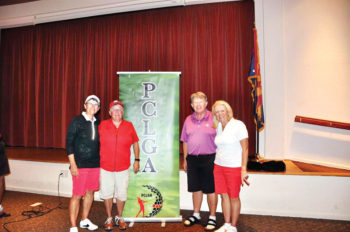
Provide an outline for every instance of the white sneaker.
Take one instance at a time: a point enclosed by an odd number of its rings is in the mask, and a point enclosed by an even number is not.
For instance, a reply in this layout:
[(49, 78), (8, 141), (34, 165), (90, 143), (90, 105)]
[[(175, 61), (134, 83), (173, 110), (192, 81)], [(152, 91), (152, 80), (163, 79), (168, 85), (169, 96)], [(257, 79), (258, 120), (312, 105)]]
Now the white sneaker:
[(78, 232), (78, 228), (76, 227), (71, 227), (70, 230), (70, 232)]
[(231, 226), (225, 230), (227, 231), (225, 232), (237, 232), (237, 228), (232, 226)]
[(80, 228), (82, 228), (90, 230), (97, 230), (98, 228), (98, 226), (94, 224), (87, 218), (85, 219), (80, 221)]
[(229, 227), (224, 224), (225, 225), (221, 226), (218, 230), (215, 230), (215, 232), (229, 232), (228, 228), (229, 230)]

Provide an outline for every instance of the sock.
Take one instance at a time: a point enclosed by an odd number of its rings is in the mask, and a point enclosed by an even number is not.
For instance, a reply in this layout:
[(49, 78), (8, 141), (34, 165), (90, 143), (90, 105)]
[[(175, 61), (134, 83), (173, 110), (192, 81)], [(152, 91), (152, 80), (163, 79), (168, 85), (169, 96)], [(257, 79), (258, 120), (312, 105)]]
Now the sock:
[(120, 217), (116, 215), (115, 218), (115, 220), (116, 224), (119, 220), (124, 221), (125, 221), (123, 217), (122, 216)]
[(233, 232), (237, 232), (237, 228), (233, 226), (230, 226)]
[(216, 220), (216, 216), (214, 216), (210, 215), (209, 218), (210, 219), (217, 221)]
[(230, 228), (231, 227), (231, 223), (225, 223), (224, 226), (226, 228)]
[(201, 213), (193, 213), (193, 216), (197, 218), (199, 221), (201, 219), (200, 214)]
[(78, 228), (76, 227), (71, 227), (70, 230), (70, 232), (78, 232)]

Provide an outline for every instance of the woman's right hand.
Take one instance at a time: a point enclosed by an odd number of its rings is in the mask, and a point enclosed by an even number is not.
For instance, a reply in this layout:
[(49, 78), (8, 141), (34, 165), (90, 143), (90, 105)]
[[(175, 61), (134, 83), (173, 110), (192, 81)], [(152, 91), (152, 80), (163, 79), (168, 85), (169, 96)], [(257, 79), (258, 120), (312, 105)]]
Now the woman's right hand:
[(183, 164), (184, 171), (187, 173), (187, 163), (186, 159), (184, 159)]
[(250, 184), (248, 180), (249, 177), (247, 171), (244, 169), (242, 169), (241, 176), (241, 185), (243, 188), (244, 184), (245, 183), (248, 187)]
[(70, 166), (70, 171), (72, 176), (77, 177), (79, 174), (78, 169), (76, 164), (74, 164)]

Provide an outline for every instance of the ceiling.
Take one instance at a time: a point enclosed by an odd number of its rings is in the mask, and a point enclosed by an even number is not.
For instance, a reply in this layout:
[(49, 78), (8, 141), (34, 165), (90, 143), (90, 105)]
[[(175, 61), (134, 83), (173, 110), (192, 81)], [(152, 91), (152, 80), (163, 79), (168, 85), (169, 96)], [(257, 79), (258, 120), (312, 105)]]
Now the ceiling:
[(102, 15), (150, 9), (167, 7), (184, 6), (198, 4), (233, 1), (240, 1), (238, 0), (0, 0), (0, 28), (9, 28), (33, 25), (50, 22)]

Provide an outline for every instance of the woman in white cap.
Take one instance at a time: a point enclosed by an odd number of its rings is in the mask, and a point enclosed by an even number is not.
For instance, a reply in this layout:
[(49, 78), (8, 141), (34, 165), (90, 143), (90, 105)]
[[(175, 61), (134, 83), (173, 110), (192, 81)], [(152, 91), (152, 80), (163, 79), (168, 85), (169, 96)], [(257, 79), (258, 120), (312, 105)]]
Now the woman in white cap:
[(70, 167), (73, 183), (73, 190), (72, 197), (70, 201), (69, 210), (70, 221), (71, 225), (70, 232), (78, 232), (77, 223), (77, 219), (79, 211), (81, 198), (84, 197), (83, 200), (82, 217), (79, 224), (80, 228), (84, 228), (90, 230), (97, 230), (98, 226), (92, 223), (88, 218), (89, 213), (94, 197), (94, 192), (99, 189), (100, 162), (99, 149), (99, 137), (98, 128), (100, 120), (94, 116), (100, 110), (100, 100), (96, 95), (91, 95), (86, 98), (84, 105), (85, 111), (83, 111), (81, 115), (77, 116), (70, 122), (66, 139), (66, 151), (69, 159)]

